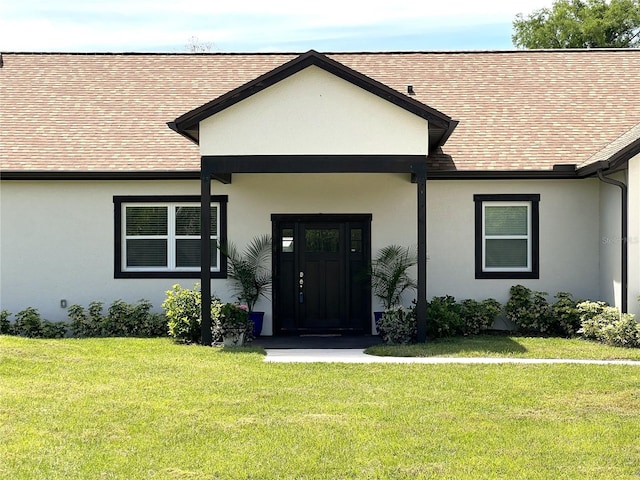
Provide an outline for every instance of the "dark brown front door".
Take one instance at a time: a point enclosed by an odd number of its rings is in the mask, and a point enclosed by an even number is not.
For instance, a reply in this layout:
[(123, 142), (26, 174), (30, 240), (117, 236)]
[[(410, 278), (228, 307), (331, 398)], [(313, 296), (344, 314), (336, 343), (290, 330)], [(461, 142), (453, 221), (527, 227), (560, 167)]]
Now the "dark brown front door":
[(298, 333), (369, 332), (371, 293), (365, 273), (370, 257), (370, 215), (274, 215), (273, 220), (276, 251), (274, 258), (274, 325), (277, 333)]

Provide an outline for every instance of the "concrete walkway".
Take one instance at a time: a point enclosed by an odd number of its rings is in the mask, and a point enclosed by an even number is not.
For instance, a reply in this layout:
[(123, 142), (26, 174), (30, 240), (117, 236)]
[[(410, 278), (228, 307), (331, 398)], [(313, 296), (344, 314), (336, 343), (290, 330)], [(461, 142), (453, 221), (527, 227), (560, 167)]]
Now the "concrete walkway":
[(640, 366), (640, 361), (624, 360), (585, 360), (563, 359), (539, 359), (517, 358), (485, 357), (468, 358), (456, 357), (388, 357), (374, 356), (365, 354), (363, 349), (267, 349), (266, 362), (283, 363), (315, 363), (319, 362), (328, 363), (394, 363), (443, 364), (504, 364), (508, 363), (515, 364), (583, 364), (606, 365), (625, 365)]

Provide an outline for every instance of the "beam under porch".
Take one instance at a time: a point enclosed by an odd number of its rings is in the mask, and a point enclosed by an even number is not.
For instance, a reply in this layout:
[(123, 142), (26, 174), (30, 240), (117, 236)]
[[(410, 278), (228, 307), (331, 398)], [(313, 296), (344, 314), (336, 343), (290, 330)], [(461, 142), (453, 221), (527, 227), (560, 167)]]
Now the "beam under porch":
[(201, 163), (202, 172), (215, 178), (236, 173), (413, 173), (415, 164), (425, 163), (425, 155), (239, 155), (235, 156), (201, 156)]

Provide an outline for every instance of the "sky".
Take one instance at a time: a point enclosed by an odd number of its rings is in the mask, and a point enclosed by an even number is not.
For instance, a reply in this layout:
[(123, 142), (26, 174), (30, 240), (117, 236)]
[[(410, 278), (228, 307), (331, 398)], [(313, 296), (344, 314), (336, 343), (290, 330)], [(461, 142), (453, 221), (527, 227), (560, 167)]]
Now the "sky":
[(301, 52), (312, 49), (324, 52), (351, 51), (508, 50), (514, 48), (511, 40), (513, 20), (518, 13), (526, 15), (542, 7), (548, 7), (554, 2), (545, 0), (299, 0), (193, 0), (187, 1), (165, 0), (1, 0), (0, 5), (0, 52), (184, 52), (193, 38), (213, 52)]

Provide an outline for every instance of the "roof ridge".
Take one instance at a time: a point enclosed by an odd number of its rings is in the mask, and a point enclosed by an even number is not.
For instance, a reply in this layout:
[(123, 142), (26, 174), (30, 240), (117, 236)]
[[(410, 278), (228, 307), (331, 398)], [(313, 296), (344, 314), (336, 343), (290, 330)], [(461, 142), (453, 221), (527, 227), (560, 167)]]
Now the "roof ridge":
[[(608, 53), (615, 52), (636, 53), (640, 54), (640, 48), (592, 48), (580, 49), (575, 48), (571, 49), (488, 49), (438, 50), (390, 50), (366, 51), (362, 50), (356, 51), (318, 51), (324, 55), (414, 55), (418, 54), (433, 55), (480, 54), (530, 54), (535, 55), (539, 54), (560, 53)], [(52, 55), (101, 56), (265, 56), (288, 55), (302, 55), (307, 51), (282, 51), (260, 52), (172, 52), (152, 51), (148, 52), (140, 51), (111, 52), (105, 51), (85, 52), (79, 51), (0, 51), (0, 54), (9, 55)]]

